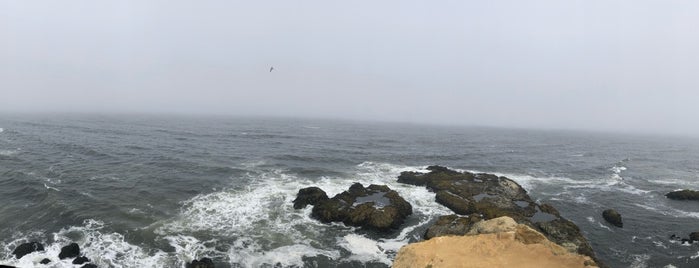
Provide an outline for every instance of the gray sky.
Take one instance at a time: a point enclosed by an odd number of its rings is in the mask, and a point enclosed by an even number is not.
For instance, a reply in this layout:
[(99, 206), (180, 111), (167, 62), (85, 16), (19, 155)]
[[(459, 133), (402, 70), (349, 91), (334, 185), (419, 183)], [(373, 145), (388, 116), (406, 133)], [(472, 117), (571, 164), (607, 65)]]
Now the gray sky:
[(699, 1), (588, 0), (502, 1), (176, 1), (22, 1), (0, 0), (0, 111), (41, 112), (134, 112), (296, 116), (542, 128), (564, 128), (699, 135)]

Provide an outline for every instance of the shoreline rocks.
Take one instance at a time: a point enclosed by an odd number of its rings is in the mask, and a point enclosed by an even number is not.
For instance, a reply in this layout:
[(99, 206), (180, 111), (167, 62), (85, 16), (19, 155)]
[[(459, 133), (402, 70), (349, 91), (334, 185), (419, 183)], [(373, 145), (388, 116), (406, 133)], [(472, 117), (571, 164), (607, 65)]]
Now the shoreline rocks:
[(602, 215), (605, 220), (609, 223), (617, 227), (622, 228), (623, 228), (623, 224), (621, 215), (615, 210), (613, 209), (608, 209), (603, 211)]
[(325, 201), (329, 199), (326, 193), (321, 189), (317, 187), (308, 187), (306, 188), (300, 189), (295, 200), (293, 201), (294, 205), (294, 209), (302, 209), (309, 205), (313, 206), (320, 202)]
[[(413, 172), (402, 172), (398, 178), (398, 182), (419, 186), (424, 186), (435, 193), (435, 200), (458, 214), (449, 216), (440, 217), (434, 225), (429, 227), (425, 235), (426, 239), (437, 237), (443, 235), (458, 235), (469, 229), (481, 219), (488, 220), (504, 216), (510, 217), (519, 224), (524, 224), (545, 235), (547, 239), (565, 248), (570, 252), (586, 255), (596, 260), (596, 257), (589, 243), (582, 233), (577, 225), (562, 217), (552, 205), (535, 203), (524, 189), (514, 181), (505, 177), (482, 173), (459, 172), (440, 166), (428, 166), (429, 173)], [(458, 215), (468, 216), (466, 219)]]
[[(365, 187), (359, 183), (354, 183), (349, 189), (328, 199), (324, 192), (320, 188), (314, 187), (305, 188), (300, 190), (294, 202), (294, 208), (302, 208), (309, 204), (313, 206), (311, 217), (319, 220), (324, 223), (335, 222), (342, 222), (346, 225), (351, 226), (356, 226), (383, 231), (393, 228), (398, 228), (412, 212), (412, 206), (395, 191), (384, 185), (372, 185)], [(326, 198), (322, 198), (325, 194)]]
[(511, 217), (501, 217), (477, 222), (465, 236), (445, 236), (406, 245), (399, 250), (393, 264), (393, 268), (414, 267), (513, 267), (513, 263), (517, 267), (598, 267), (597, 263), (589, 256), (569, 252), (567, 249), (547, 239), (545, 235), (524, 224), (518, 224)]
[(44, 251), (44, 248), (42, 244), (34, 241), (32, 242), (25, 243), (18, 245), (12, 253), (18, 259), (22, 258), (24, 256), (33, 252), (40, 251)]
[(62, 247), (60, 252), (58, 256), (60, 258), (58, 259), (74, 258), (78, 257), (80, 254), (80, 249), (78, 244), (76, 243), (72, 243), (67, 246)]
[(699, 201), (699, 191), (684, 189), (685, 190), (681, 190), (670, 192), (665, 195), (668, 199), (679, 200), (695, 200)]

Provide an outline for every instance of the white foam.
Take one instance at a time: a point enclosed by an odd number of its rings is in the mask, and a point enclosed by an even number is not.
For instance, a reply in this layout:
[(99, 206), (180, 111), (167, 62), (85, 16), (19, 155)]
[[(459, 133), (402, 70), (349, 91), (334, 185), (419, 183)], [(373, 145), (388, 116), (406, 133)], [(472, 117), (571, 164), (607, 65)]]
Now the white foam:
[(699, 250), (695, 255), (691, 256), (690, 255), (690, 259), (695, 259), (699, 258)]
[(631, 268), (646, 268), (648, 267), (647, 262), (651, 258), (649, 254), (638, 254), (630, 256), (633, 258), (632, 263), (628, 266)]
[(627, 170), (627, 167), (621, 166), (615, 166), (610, 169), (616, 174), (620, 174), (623, 171)]
[(5, 156), (11, 156), (15, 155), (21, 151), (21, 150), (22, 149), (18, 148), (14, 150), (0, 150), (0, 155)]
[(52, 187), (48, 186), (45, 182), (44, 184), (45, 188), (49, 190), (61, 191), (59, 189)]
[[(278, 262), (284, 266), (294, 265), (302, 266), (302, 258), (323, 255), (340, 262), (353, 260), (364, 261), (377, 261), (390, 265), (393, 254), (410, 240), (410, 233), (439, 215), (451, 214), (450, 210), (434, 202), (434, 194), (423, 187), (397, 183), (397, 176), (403, 171), (417, 171), (428, 172), (422, 167), (401, 166), (383, 163), (365, 162), (356, 166), (356, 174), (347, 178), (341, 177), (300, 178), (286, 173), (281, 169), (257, 175), (251, 181), (246, 189), (234, 190), (229, 189), (197, 196), (185, 202), (179, 215), (171, 220), (165, 222), (154, 232), (168, 240), (177, 251), (207, 253), (208, 257), (217, 256), (226, 258), (245, 267), (256, 267), (266, 264), (274, 265)], [(310, 186), (321, 187), (330, 197), (347, 190), (353, 182), (360, 182), (366, 186), (370, 184), (384, 184), (396, 191), (413, 206), (413, 216), (418, 218), (411, 226), (406, 224), (396, 237), (373, 240), (369, 238), (353, 236), (355, 228), (347, 227), (340, 223), (324, 224), (310, 217), (311, 206), (301, 210), (294, 210), (292, 201), (299, 189)], [(187, 238), (189, 233), (204, 232), (214, 234), (219, 237), (235, 240), (236, 245), (228, 252), (217, 252), (213, 249), (196, 248), (188, 245), (199, 244), (207, 244), (212, 241), (200, 241)], [(326, 239), (329, 232), (335, 236), (345, 240), (339, 245)], [(354, 254), (349, 257), (340, 257), (339, 248), (345, 248)], [(369, 245), (373, 245), (372, 250), (361, 250)], [(183, 254), (179, 258), (194, 258)]]
[(386, 264), (391, 265), (392, 261), (385, 256), (385, 250), (378, 246), (378, 242), (360, 235), (354, 234), (348, 234), (340, 239), (337, 244), (339, 245), (347, 250), (353, 254), (349, 259), (364, 262), (378, 261)]
[[(104, 224), (101, 222), (93, 220), (88, 220), (81, 226), (73, 226), (52, 234), (54, 242), (45, 246), (45, 251), (39, 252), (34, 252), (25, 256), (18, 260), (11, 255), (6, 255), (0, 263), (20, 267), (35, 267), (40, 266), (39, 262), (45, 258), (51, 259), (51, 267), (60, 268), (77, 267), (71, 263), (72, 259), (59, 260), (57, 257), (62, 247), (72, 242), (78, 243), (83, 254), (99, 267), (157, 267), (168, 266), (168, 261), (167, 254), (161, 251), (150, 254), (145, 250), (138, 246), (130, 244), (124, 240), (124, 236), (117, 233), (113, 233), (103, 232)], [(9, 253), (18, 245), (27, 241), (24, 237), (11, 242), (4, 246), (4, 251)], [(75, 240), (68, 237), (75, 237), (76, 234), (79, 238)]]
[(2, 128), (0, 128), (0, 133), (4, 132), (4, 129)]

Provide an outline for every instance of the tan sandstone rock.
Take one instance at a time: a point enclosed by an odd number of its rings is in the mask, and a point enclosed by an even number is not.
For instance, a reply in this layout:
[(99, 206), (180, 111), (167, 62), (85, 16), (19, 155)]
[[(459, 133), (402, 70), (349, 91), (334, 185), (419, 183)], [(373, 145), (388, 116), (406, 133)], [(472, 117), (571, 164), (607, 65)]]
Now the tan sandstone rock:
[(392, 267), (400, 268), (447, 267), (491, 267), (495, 268), (500, 267), (544, 268), (549, 267), (598, 267), (590, 257), (569, 252), (564, 248), (548, 240), (544, 235), (525, 225), (517, 224), (510, 217), (502, 217), (481, 222), (476, 226), (475, 224), (467, 236), (446, 236), (433, 238), (429, 240), (404, 246), (399, 251)]

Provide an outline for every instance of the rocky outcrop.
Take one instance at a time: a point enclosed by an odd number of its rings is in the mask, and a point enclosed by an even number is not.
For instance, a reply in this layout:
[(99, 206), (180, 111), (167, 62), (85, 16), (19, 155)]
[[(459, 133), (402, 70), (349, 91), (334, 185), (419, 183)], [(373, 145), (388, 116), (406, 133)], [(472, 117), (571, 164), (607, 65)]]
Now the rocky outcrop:
[(434, 237), (452, 235), (464, 235), (468, 233), (472, 224), (481, 220), (478, 214), (474, 214), (469, 216), (449, 215), (439, 217), (436, 222), (429, 227), (425, 233), (424, 238), (426, 239), (430, 239)]
[(623, 224), (621, 215), (615, 210), (613, 209), (608, 209), (603, 211), (602, 215), (605, 220), (609, 223), (617, 227), (622, 228), (623, 228)]
[(186, 265), (186, 268), (215, 268), (214, 262), (210, 259), (208, 258), (203, 258), (199, 260), (194, 260)]
[(547, 267), (597, 267), (596, 263), (590, 257), (570, 252), (565, 248), (548, 240), (545, 235), (524, 224), (518, 224), (511, 217), (501, 217), (490, 220), (474, 222), (466, 236), (445, 236), (407, 245), (400, 249), (393, 264), (394, 268), (411, 267)]
[(689, 239), (692, 243), (695, 242), (699, 242), (699, 232), (693, 232), (689, 234)]
[(699, 200), (699, 191), (695, 191), (686, 189), (684, 190), (680, 190), (671, 192), (666, 194), (666, 197), (670, 199), (677, 200)]
[(428, 166), (429, 173), (411, 172), (402, 172), (398, 178), (398, 182), (426, 187), (436, 193), (435, 200), (460, 215), (474, 215), (467, 220), (454, 215), (441, 218), (425, 232), (425, 239), (445, 235), (461, 234), (465, 230), (469, 230), (481, 219), (487, 220), (505, 216), (512, 218), (516, 223), (528, 225), (544, 235), (551, 241), (560, 245), (572, 253), (583, 254), (595, 258), (595, 254), (580, 230), (575, 224), (560, 216), (559, 212), (552, 206), (547, 204), (538, 204), (532, 200), (524, 189), (514, 181), (505, 177), (481, 173), (460, 172), (439, 166)]
[(80, 254), (80, 249), (78, 244), (76, 243), (72, 243), (67, 246), (62, 247), (60, 252), (58, 256), (60, 258), (58, 259), (74, 258), (78, 257)]
[[(322, 198), (323, 192), (319, 188), (310, 190), (300, 190), (295, 201), (295, 208), (297, 199), (299, 204), (311, 204), (308, 200), (314, 200), (314, 206), (312, 210), (311, 216), (323, 222), (342, 222), (347, 225), (352, 226), (358, 226), (378, 230), (386, 230), (399, 227), (402, 224), (406, 217), (412, 214), (412, 206), (395, 192), (384, 185), (372, 185), (365, 187), (359, 183), (355, 183), (348, 190), (334, 196), (333, 198), (327, 199)], [(305, 207), (305, 205), (299, 205), (298, 208)], [(307, 198), (312, 195), (315, 198)]]
[(47, 264), (51, 262), (51, 260), (47, 258), (45, 258), (41, 260), (40, 263), (41, 264)]
[(295, 209), (300, 209), (304, 208), (308, 205), (314, 205), (320, 202), (325, 201), (329, 199), (326, 193), (321, 189), (317, 187), (309, 187), (307, 188), (300, 189), (295, 200), (293, 202)]
[(23, 243), (16, 247), (12, 254), (14, 254), (17, 259), (19, 259), (28, 254), (38, 251), (44, 251), (44, 249), (43, 245), (37, 242), (30, 242), (28, 243)]

